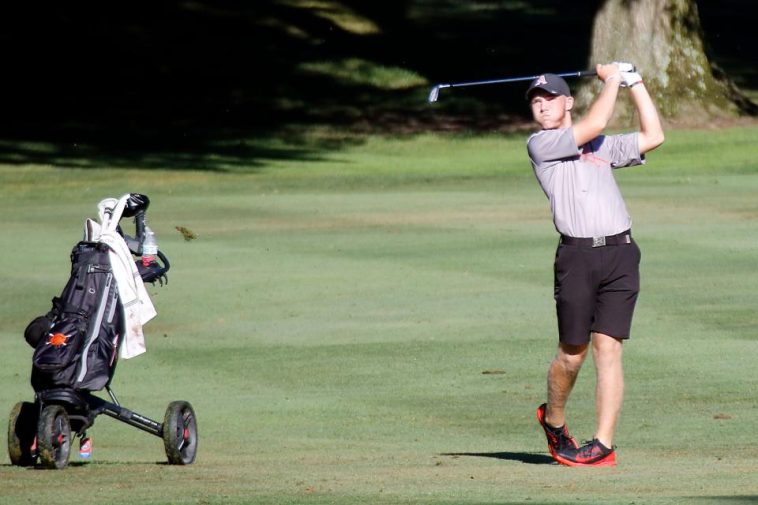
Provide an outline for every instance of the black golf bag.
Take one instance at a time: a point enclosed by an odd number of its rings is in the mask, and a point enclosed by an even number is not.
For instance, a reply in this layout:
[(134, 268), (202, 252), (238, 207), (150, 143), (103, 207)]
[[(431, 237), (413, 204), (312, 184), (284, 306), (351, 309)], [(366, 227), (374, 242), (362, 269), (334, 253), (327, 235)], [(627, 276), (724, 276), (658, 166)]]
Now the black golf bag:
[(53, 307), (49, 313), (34, 320), (24, 333), (28, 342), (35, 347), (31, 380), (34, 390), (38, 392), (55, 388), (69, 387), (78, 390), (97, 391), (108, 385), (113, 375), (124, 330), (122, 312), (116, 284), (110, 264), (108, 247), (98, 243), (79, 242), (71, 253), (71, 275), (61, 295), (53, 299)]
[[(51, 310), (45, 315), (34, 319), (25, 330), (25, 339), (34, 349), (31, 383), (36, 392), (59, 388), (89, 391), (101, 390), (111, 382), (125, 332), (123, 313), (110, 256), (110, 248), (104, 243), (84, 240), (75, 245), (71, 253), (71, 271), (69, 279), (60, 296), (53, 298)], [(120, 217), (135, 217), (136, 238), (125, 235), (119, 224), (118, 231), (134, 255), (141, 256), (145, 232), (145, 212), (150, 200), (144, 195), (131, 194)], [(163, 281), (169, 268), (168, 259), (160, 252), (161, 264), (153, 259), (146, 267), (139, 259), (135, 263), (143, 282)]]
[[(193, 408), (187, 401), (173, 401), (168, 405), (162, 422), (156, 421), (121, 406), (110, 386), (119, 356), (130, 358), (145, 351), (141, 326), (156, 314), (143, 283), (167, 282), (168, 260), (153, 241), (150, 249), (152, 231), (145, 225), (145, 213), (150, 201), (145, 195), (133, 193), (100, 201), (100, 224), (90, 219), (86, 220), (84, 238), (72, 249), (70, 277), (59, 297), (53, 298), (51, 311), (33, 320), (25, 329), (25, 339), (33, 349), (31, 383), (35, 393), (34, 402), (17, 402), (9, 416), (8, 451), (12, 465), (31, 466), (38, 462), (47, 468), (63, 468), (67, 466), (73, 438), (89, 443), (86, 433), (99, 415), (103, 414), (163, 439), (169, 464), (185, 465), (194, 462), (197, 446), (197, 426)], [(119, 221), (125, 217), (134, 217), (135, 237), (124, 234)], [(110, 402), (91, 393), (106, 388)], [(90, 452), (80, 452), (80, 457), (89, 457)]]

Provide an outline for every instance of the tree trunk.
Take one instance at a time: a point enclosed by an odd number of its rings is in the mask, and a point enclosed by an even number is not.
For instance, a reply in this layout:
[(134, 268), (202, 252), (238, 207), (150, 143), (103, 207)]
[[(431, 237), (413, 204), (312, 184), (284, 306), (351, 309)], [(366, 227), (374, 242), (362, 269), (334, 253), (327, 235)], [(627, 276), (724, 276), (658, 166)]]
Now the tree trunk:
[[(735, 116), (742, 112), (754, 112), (756, 106), (739, 93), (736, 87), (709, 63), (704, 51), (701, 24), (695, 0), (606, 0), (596, 14), (593, 31), (590, 69), (597, 63), (623, 61), (635, 63), (663, 118), (686, 124), (702, 124), (711, 119)], [(629, 125), (633, 117), (633, 107), (626, 93), (622, 91), (616, 109), (614, 125)], [(580, 108), (585, 110), (597, 94), (600, 86), (597, 82), (585, 82), (576, 94)], [(714, 70), (720, 75), (720, 79), (714, 78)]]

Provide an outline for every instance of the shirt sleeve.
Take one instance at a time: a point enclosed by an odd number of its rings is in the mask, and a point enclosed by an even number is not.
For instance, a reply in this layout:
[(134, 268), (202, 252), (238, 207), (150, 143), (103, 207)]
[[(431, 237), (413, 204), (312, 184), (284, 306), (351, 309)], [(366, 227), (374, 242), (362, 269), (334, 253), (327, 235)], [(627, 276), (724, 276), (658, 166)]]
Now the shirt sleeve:
[(641, 165), (645, 163), (645, 159), (644, 155), (640, 154), (639, 147), (638, 132), (632, 133), (606, 136), (601, 148), (609, 160), (612, 168), (620, 168)]
[(563, 129), (543, 130), (532, 135), (527, 142), (527, 148), (529, 156), (535, 166), (539, 166), (544, 164), (578, 156), (578, 148), (574, 139), (572, 127)]

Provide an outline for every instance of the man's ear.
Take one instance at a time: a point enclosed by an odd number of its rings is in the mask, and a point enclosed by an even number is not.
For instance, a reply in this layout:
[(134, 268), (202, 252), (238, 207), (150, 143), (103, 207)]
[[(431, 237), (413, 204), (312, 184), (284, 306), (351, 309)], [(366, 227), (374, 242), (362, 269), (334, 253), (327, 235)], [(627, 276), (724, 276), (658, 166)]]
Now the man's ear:
[(566, 100), (566, 110), (568, 111), (572, 110), (574, 103), (574, 98), (572, 97), (567, 97)]

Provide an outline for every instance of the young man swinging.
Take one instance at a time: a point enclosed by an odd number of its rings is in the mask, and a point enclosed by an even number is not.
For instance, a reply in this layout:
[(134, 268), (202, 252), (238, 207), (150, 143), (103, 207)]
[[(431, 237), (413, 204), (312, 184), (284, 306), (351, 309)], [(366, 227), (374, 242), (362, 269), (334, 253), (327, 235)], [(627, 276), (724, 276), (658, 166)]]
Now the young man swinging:
[[(664, 135), (657, 111), (640, 76), (629, 63), (597, 65), (597, 76), (603, 83), (603, 88), (585, 116), (574, 122), (572, 116), (574, 101), (566, 81), (552, 74), (541, 75), (530, 83), (527, 96), (534, 119), (542, 129), (529, 138), (527, 148), (536, 177), (549, 200), (554, 223), (560, 237), (554, 265), (554, 287), (559, 333), (558, 351), (548, 370), (547, 402), (538, 408), (537, 417), (546, 434), (550, 454), (559, 463), (571, 466), (616, 466), (613, 438), (623, 399), (622, 342), (629, 338), (633, 312), (639, 290), (639, 271), (640, 251), (631, 235), (631, 220), (613, 174), (613, 169), (644, 164), (644, 154), (662, 144)], [(566, 424), (566, 405), (580, 369), (591, 348), (596, 370), (596, 431), (591, 441), (581, 447), (569, 433)], [(626, 88), (631, 95), (640, 123), (639, 131), (617, 135), (602, 135), (612, 116), (620, 87)]]

